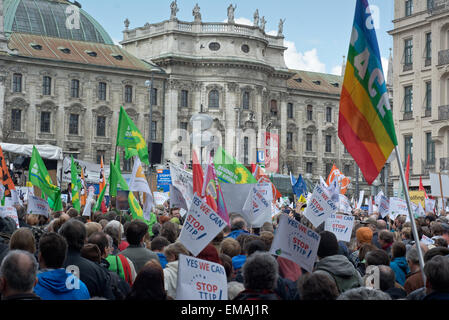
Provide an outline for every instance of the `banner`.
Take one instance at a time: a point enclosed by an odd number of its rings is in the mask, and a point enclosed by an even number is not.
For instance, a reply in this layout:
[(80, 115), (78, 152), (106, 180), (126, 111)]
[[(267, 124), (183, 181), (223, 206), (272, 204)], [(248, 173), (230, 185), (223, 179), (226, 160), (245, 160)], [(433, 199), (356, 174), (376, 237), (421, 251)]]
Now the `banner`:
[(262, 226), (266, 222), (271, 222), (271, 214), (272, 192), (272, 188), (270, 184), (266, 183), (256, 184), (250, 191), (246, 200), (242, 211), (245, 219), (249, 225), (249, 226), (258, 228)]
[(382, 190), (375, 196), (374, 200), (375, 198), (375, 205), (379, 206), (380, 200), (382, 195), (383, 197), (384, 195), (384, 194)]
[(437, 200), (431, 199), (425, 199), (425, 210), (426, 214), (428, 212), (434, 212), (436, 201)]
[(382, 218), (385, 218), (389, 213), (390, 204), (389, 203), (389, 199), (383, 195), (381, 197), (380, 195), (378, 206), (378, 211)]
[(24, 200), (22, 201), (27, 201), (28, 197), (28, 194), (30, 194), (34, 195), (34, 188), (32, 187), (17, 187), (16, 185), (16, 190), (18, 194), (19, 199)]
[(364, 196), (364, 190), (361, 190), (359, 194), (359, 199), (357, 203), (357, 209), (360, 209), (362, 205)]
[(343, 194), (339, 194), (339, 207), (338, 212), (349, 214), (352, 214), (352, 208), (348, 198), (344, 195)]
[(41, 198), (31, 195), (30, 195), (28, 199), (27, 214), (33, 214), (42, 215), (48, 218), (50, 210), (48, 203), (48, 202)]
[(264, 132), (265, 152), (265, 169), (276, 174), (279, 170), (279, 135), (274, 133), (268, 132)]
[(183, 195), (182, 194), (174, 185), (170, 185), (170, 208), (182, 208), (186, 210), (188, 210), (188, 207)]
[[(434, 173), (430, 173), (429, 176), (430, 176), (431, 194), (432, 196), (436, 197), (441, 198), (441, 192), (440, 185), (439, 174)], [(449, 176), (444, 174), (441, 174), (442, 189), (443, 197), (445, 198), (449, 198)]]
[(8, 217), (13, 219), (14, 220), (16, 224), (16, 228), (19, 228), (19, 224), (17, 212), (16, 208), (11, 206), (0, 206), (0, 217), (4, 218)]
[(166, 169), (158, 169), (157, 172), (157, 190), (161, 190), (164, 192), (169, 192), (169, 188), (171, 183), (171, 179), (170, 170)]
[(193, 177), (192, 173), (186, 171), (176, 166), (177, 165), (170, 164), (170, 169), (172, 181), (172, 185), (176, 187), (179, 191), (184, 199), (188, 208), (192, 202), (193, 198)]
[(312, 223), (314, 227), (318, 227), (320, 225), (332, 214), (336, 212), (337, 208), (334, 202), (330, 199), (328, 195), (325, 191), (321, 186), (317, 184), (313, 192), (311, 200), (308, 203), (304, 213), (305, 217)]
[(419, 204), (424, 207), (425, 205), (425, 191), (409, 191), (410, 200), (414, 203), (418, 205)]
[(179, 237), (179, 240), (195, 257), (204, 249), (227, 224), (223, 219), (195, 194), (188, 212)]
[(400, 198), (394, 197), (390, 197), (389, 206), (389, 210), (390, 218), (394, 219), (399, 215), (407, 215), (408, 217), (408, 211), (406, 201)]
[(325, 222), (325, 230), (334, 233), (338, 241), (350, 242), (352, 231), (354, 224), (354, 216), (343, 215), (339, 214), (331, 214), (329, 218)]
[(179, 261), (177, 283), (176, 300), (228, 300), (228, 291), (226, 273), (224, 268), (222, 265), (208, 261), (180, 254), (178, 260)]
[(271, 246), (270, 253), (291, 260), (309, 272), (312, 272), (317, 256), (317, 252), (320, 240), (320, 235), (312, 230), (303, 225), (294, 219), (290, 219), (286, 214), (281, 214), (279, 221), (279, 225)]
[(161, 205), (162, 205), (166, 202), (165, 201), (169, 200), (169, 192), (153, 192), (153, 194), (154, 202), (156, 206)]
[(82, 216), (91, 216), (92, 207), (95, 203), (94, 202), (94, 193), (89, 193), (88, 195)]
[[(94, 183), (99, 183), (100, 179), (100, 175), (101, 165), (85, 161), (74, 159), (74, 161), (78, 168), (79, 173), (82, 167), (84, 175), (85, 182)], [(64, 157), (63, 161), (63, 165), (62, 182), (71, 182), (71, 157)], [(104, 174), (108, 177), (110, 173), (110, 169), (109, 165), (104, 165)]]

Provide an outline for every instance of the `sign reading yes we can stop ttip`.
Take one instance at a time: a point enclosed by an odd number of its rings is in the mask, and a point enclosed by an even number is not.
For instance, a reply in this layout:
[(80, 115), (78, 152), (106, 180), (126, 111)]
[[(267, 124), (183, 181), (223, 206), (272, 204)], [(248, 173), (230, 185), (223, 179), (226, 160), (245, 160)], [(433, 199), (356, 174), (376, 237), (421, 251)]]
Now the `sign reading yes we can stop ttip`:
[(204, 202), (195, 194), (179, 237), (180, 242), (196, 257), (215, 237), (226, 225), (226, 222)]
[(179, 262), (177, 282), (176, 300), (227, 300), (227, 281), (225, 269), (222, 265), (208, 261), (180, 254), (179, 257)]
[(351, 238), (351, 235), (354, 224), (354, 216), (351, 216), (339, 214), (331, 214), (329, 218), (325, 221), (325, 230), (334, 233), (336, 237), (339, 241), (349, 242)]
[(270, 253), (286, 258), (296, 263), (311, 273), (317, 256), (317, 252), (320, 240), (320, 235), (312, 230), (303, 225), (294, 219), (290, 219), (287, 215), (283, 214), (280, 218), (279, 226), (271, 246)]
[(317, 184), (313, 192), (311, 199), (307, 202), (307, 207), (304, 214), (307, 219), (312, 223), (314, 227), (318, 227), (320, 225), (332, 214), (336, 212), (337, 208), (336, 204), (332, 201), (324, 189), (318, 184)]

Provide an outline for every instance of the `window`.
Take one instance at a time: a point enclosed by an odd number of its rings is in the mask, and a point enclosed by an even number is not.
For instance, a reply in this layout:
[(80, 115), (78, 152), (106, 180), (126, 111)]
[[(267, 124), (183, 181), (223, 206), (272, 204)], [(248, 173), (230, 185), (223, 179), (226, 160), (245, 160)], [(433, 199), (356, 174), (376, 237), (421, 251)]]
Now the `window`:
[(352, 176), (351, 170), (351, 166), (349, 165), (344, 165), (343, 172), (346, 177)]
[(100, 137), (105, 137), (106, 135), (106, 117), (104, 116), (98, 116), (97, 118), (97, 122), (96, 135)]
[(18, 73), (14, 73), (13, 76), (13, 92), (22, 92), (22, 74)]
[(133, 94), (133, 87), (130, 85), (126, 85), (125, 88), (125, 102), (127, 103), (131, 103), (133, 98), (132, 96)]
[(151, 132), (151, 140), (153, 141), (157, 139), (157, 121), (152, 121)]
[(330, 107), (326, 107), (326, 122), (332, 122), (332, 108)]
[(312, 151), (312, 141), (313, 135), (311, 134), (307, 134), (306, 137), (306, 151)]
[(41, 112), (41, 121), (40, 132), (45, 133), (50, 133), (50, 127), (51, 113), (49, 112)]
[(243, 109), (249, 109), (250, 101), (250, 93), (248, 91), (244, 91), (243, 93), (242, 100), (242, 105)]
[(429, 32), (430, 33), (426, 33), (425, 38), (426, 36), (425, 53), (425, 66), (427, 66), (431, 64), (431, 53), (432, 55), (431, 48), (432, 43), (431, 38), (431, 33)]
[(432, 102), (432, 90), (431, 81), (429, 81), (425, 83), (426, 87), (425, 102), (425, 115), (427, 116), (431, 116)]
[(346, 147), (344, 147), (344, 154), (349, 154), (349, 153)]
[(411, 66), (413, 63), (413, 44), (412, 39), (406, 39), (404, 42), (404, 62), (405, 66)]
[(249, 162), (249, 137), (244, 137), (243, 145), (244, 149), (244, 164), (248, 164)]
[(153, 88), (151, 94), (151, 104), (153, 105), (157, 105), (158, 97), (157, 98), (158, 92), (157, 88)]
[(431, 132), (427, 132), (426, 135), (426, 157), (427, 165), (434, 165), (435, 163), (435, 144), (432, 140)]
[[(101, 158), (102, 160), (102, 157), (104, 162), (105, 155), (105, 151), (101, 150), (97, 150), (96, 157), (96, 162), (97, 164), (101, 164)], [(125, 159), (124, 155), (123, 158), (124, 159)]]
[(410, 16), (413, 12), (413, 0), (406, 0), (405, 3), (405, 16)]
[(77, 114), (70, 114), (69, 121), (69, 134), (74, 135), (78, 135), (79, 133), (79, 115)]
[(181, 90), (181, 107), (184, 108), (188, 108), (188, 91), (186, 90)]
[(327, 176), (329, 175), (332, 169), (333, 165), (332, 163), (326, 163), (325, 166), (325, 170), (324, 175)]
[(434, 2), (434, 0), (427, 0), (427, 8), (428, 10), (433, 8)]
[(408, 86), (404, 88), (404, 112), (407, 113), (411, 113), (413, 110), (413, 88), (412, 86)]
[(72, 79), (71, 82), (71, 97), (74, 98), (79, 98), (79, 84), (80, 84), (79, 80), (75, 79)]
[(325, 138), (325, 152), (332, 152), (332, 136), (330, 135), (326, 135)]
[(293, 113), (293, 105), (292, 103), (288, 103), (287, 106), (287, 115), (288, 119), (292, 119), (294, 118)]
[(14, 131), (21, 131), (21, 112), (23, 112), (19, 109), (12, 109), (11, 112), (11, 129)]
[(209, 108), (219, 108), (219, 94), (218, 90), (211, 90), (209, 93)]
[(218, 51), (220, 48), (220, 44), (217, 42), (211, 42), (209, 45), (209, 49), (212, 51)]
[(241, 50), (245, 53), (248, 53), (250, 50), (249, 46), (245, 44), (241, 46)]
[(313, 174), (313, 162), (307, 162), (306, 165), (306, 173), (311, 174)]
[(44, 76), (43, 79), (43, 95), (51, 95), (51, 77), (47, 76)]
[(105, 101), (106, 99), (107, 84), (104, 82), (100, 82), (98, 88), (98, 99), (101, 100)]
[(188, 122), (181, 122), (180, 124), (180, 128), (183, 130), (187, 130), (188, 126)]
[(312, 121), (313, 119), (313, 107), (312, 105), (308, 105), (307, 108), (307, 119), (308, 121)]
[(292, 150), (293, 148), (293, 132), (287, 132), (287, 148), (288, 150)]
[(277, 108), (277, 101), (275, 100), (271, 100), (270, 107), (270, 111), (272, 116), (277, 116), (278, 109)]
[(405, 144), (404, 151), (404, 167), (406, 167), (406, 166), (408, 155), (410, 155), (410, 166), (412, 166), (412, 160), (413, 162), (412, 155), (413, 142), (413, 138), (410, 134), (409, 136), (404, 136), (404, 146)]

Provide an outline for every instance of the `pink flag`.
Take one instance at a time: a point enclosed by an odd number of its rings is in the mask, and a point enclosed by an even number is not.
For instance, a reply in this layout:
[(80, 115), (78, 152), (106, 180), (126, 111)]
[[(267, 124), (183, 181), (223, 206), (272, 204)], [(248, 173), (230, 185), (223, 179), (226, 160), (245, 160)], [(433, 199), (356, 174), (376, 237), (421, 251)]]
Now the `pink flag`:
[(206, 203), (224, 220), (229, 224), (229, 218), (223, 196), (221, 188), (219, 184), (218, 179), (216, 175), (214, 165), (211, 160), (208, 166), (205, 177), (204, 178), (204, 182), (202, 191), (202, 195), (206, 197)]

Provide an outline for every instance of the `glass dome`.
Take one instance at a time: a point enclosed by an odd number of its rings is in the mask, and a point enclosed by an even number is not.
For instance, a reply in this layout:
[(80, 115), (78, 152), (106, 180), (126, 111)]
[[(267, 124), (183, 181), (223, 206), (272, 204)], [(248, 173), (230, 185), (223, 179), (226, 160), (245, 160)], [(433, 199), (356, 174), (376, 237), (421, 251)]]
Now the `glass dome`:
[(67, 28), (66, 22), (72, 14), (71, 10), (66, 8), (74, 4), (64, 0), (4, 0), (4, 24), (5, 32), (19, 32), (66, 39), (73, 40), (93, 42), (113, 45), (114, 44), (111, 38), (99, 23), (83, 10), (79, 8), (79, 28)]

